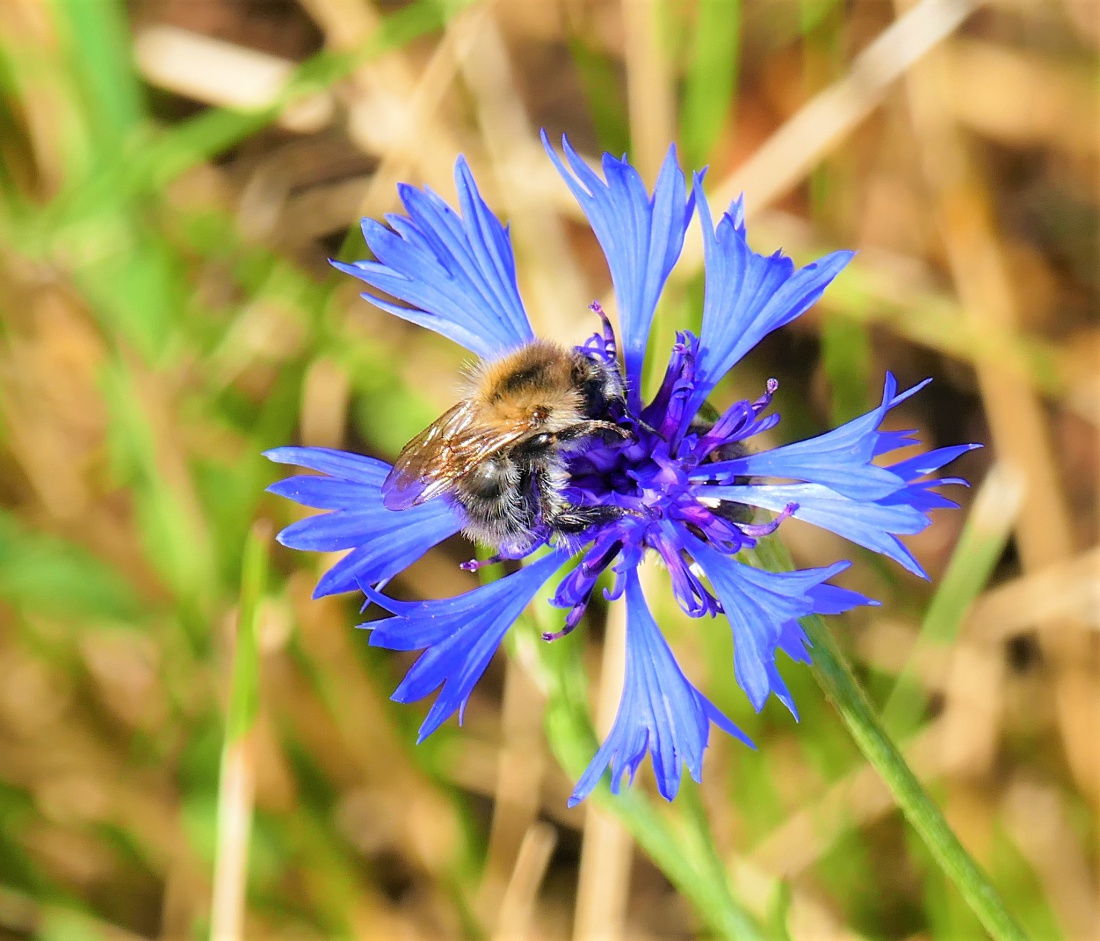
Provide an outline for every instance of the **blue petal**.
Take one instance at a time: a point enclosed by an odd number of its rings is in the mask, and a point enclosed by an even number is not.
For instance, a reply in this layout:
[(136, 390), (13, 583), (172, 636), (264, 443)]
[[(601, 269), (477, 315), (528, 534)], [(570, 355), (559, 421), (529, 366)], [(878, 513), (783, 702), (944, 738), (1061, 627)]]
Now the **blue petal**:
[(901, 448), (921, 444), (916, 430), (886, 431), (880, 431), (875, 450), (875, 457)]
[(313, 593), (315, 597), (358, 590), (364, 585), (375, 585), (387, 581), (417, 561), (426, 551), (456, 533), (461, 526), (445, 503), (438, 501), (439, 505), (434, 507), (433, 512), (417, 513), (428, 506), (403, 511), (406, 516), (418, 515), (418, 519), (402, 521), (397, 527), (387, 520), (373, 533), (368, 541), (353, 549), (331, 567), (320, 579)]
[(926, 514), (934, 509), (958, 508), (957, 503), (935, 492), (933, 488), (954, 484), (969, 486), (966, 480), (957, 477), (917, 480), (933, 473), (962, 454), (982, 446), (979, 444), (966, 444), (935, 449), (889, 466), (889, 470), (909, 482), (908, 486), (882, 500), (882, 504), (907, 506)]
[(963, 454), (982, 446), (974, 443), (946, 447), (932, 450), (890, 466), (888, 470), (908, 481), (912, 481), (922, 476), (933, 473), (945, 465), (953, 461)]
[(268, 491), (308, 507), (327, 510), (340, 509), (356, 505), (362, 501), (365, 490), (377, 490), (377, 485), (365, 485), (359, 482), (318, 475), (303, 475), (286, 478), (268, 486)]
[(433, 192), (402, 185), (399, 189), (408, 216), (388, 216), (392, 231), (374, 220), (363, 219), (363, 234), (377, 261), (362, 261), (348, 264), (332, 261), (333, 266), (412, 306), (406, 308), (364, 293), (363, 297), (390, 313), (438, 332), (488, 360), (532, 341), (534, 337), (518, 291), (514, 257), (509, 234), (482, 199), (464, 157), (456, 161), (455, 178), (461, 211), (461, 217)]
[[(839, 614), (861, 605), (879, 606), (879, 602), (868, 598), (857, 592), (827, 584), (820, 584), (811, 588), (806, 594), (813, 600), (813, 613), (825, 615)], [(810, 664), (809, 640), (798, 620), (791, 620), (782, 625), (776, 648), (787, 654), (794, 661)], [(778, 682), (778, 687), (773, 690), (797, 720), (798, 713), (787, 689), (773, 663), (768, 674), (773, 677), (773, 687)]]
[[(879, 503), (857, 501), (817, 484), (759, 485), (707, 487), (705, 496), (734, 501), (780, 512), (790, 503), (799, 504), (792, 516), (833, 532), (862, 546), (889, 557), (911, 572), (923, 578), (927, 576), (910, 552), (895, 538), (895, 534), (911, 535), (922, 531), (931, 522), (909, 499), (899, 503), (885, 502)], [(908, 492), (908, 488), (887, 499), (892, 500)]]
[(422, 741), (458, 710), (460, 723), (467, 700), (508, 630), (541, 587), (569, 556), (558, 550), (510, 575), (456, 597), (416, 602), (400, 602), (363, 587), (369, 598), (396, 616), (360, 625), (371, 630), (370, 645), (393, 650), (425, 649), (392, 696), (396, 702), (412, 702), (443, 686), (420, 729), (418, 741)]
[(685, 678), (646, 604), (635, 568), (626, 571), (627, 655), (623, 693), (613, 727), (573, 791), (568, 806), (574, 806), (590, 794), (610, 764), (612, 793), (620, 793), (624, 774), (629, 773), (630, 783), (647, 752), (651, 754), (659, 792), (671, 802), (681, 783), (683, 764), (697, 783), (701, 778), (702, 764), (712, 722), (752, 748), (752, 742)]
[(861, 593), (829, 584), (821, 584), (811, 589), (808, 593), (814, 602), (814, 613), (825, 615), (837, 615), (848, 611), (858, 606), (878, 606), (882, 604), (876, 600), (868, 598)]
[(617, 298), (623, 354), (632, 402), (638, 405), (642, 366), (653, 314), (665, 282), (681, 251), (684, 237), (693, 209), (693, 198), (687, 194), (684, 175), (678, 165), (674, 146), (670, 147), (651, 198), (638, 172), (628, 163), (605, 153), (602, 165), (604, 180), (587, 165), (563, 136), (562, 143), (568, 168), (553, 149), (543, 130), (544, 147), (584, 211), (606, 256)]
[(877, 408), (822, 435), (728, 461), (709, 465), (694, 476), (729, 480), (736, 476), (759, 476), (794, 479), (823, 485), (854, 500), (871, 501), (880, 499), (902, 488), (907, 480), (892, 469), (878, 467), (872, 463), (880, 435), (878, 428), (889, 409), (910, 395), (914, 390), (896, 396), (896, 382), (892, 374), (887, 373), (882, 402)]
[(812, 661), (809, 651), (810, 643), (808, 638), (798, 621), (788, 621), (783, 625), (778, 642), (778, 649), (782, 650), (794, 661), (808, 664)]
[(957, 509), (960, 504), (930, 489), (932, 487), (950, 484), (969, 485), (966, 481), (960, 478), (948, 478), (939, 480), (916, 483), (882, 501), (886, 505), (904, 505), (915, 509), (925, 514), (934, 509)]
[(358, 511), (334, 511), (305, 518), (285, 528), (277, 537), (278, 541), (289, 548), (307, 551), (324, 552), (342, 551), (364, 545), (369, 540), (389, 539), (400, 530), (408, 527), (408, 521), (394, 518), (397, 513), (379, 507)]
[(375, 458), (329, 448), (284, 446), (265, 451), (264, 456), (276, 463), (292, 465), (317, 471), (334, 477), (380, 487), (390, 470), (390, 465)]
[(735, 676), (755, 709), (760, 710), (773, 691), (794, 713), (794, 705), (775, 666), (775, 656), (786, 624), (815, 612), (817, 601), (813, 592), (822, 583), (847, 568), (848, 563), (840, 562), (824, 569), (813, 569), (790, 572), (769, 572), (741, 564), (690, 536), (686, 541), (688, 550), (702, 568), (714, 587), (733, 632)]
[(703, 232), (705, 260), (705, 287), (700, 356), (697, 365), (697, 386), (687, 414), (694, 414), (710, 394), (717, 382), (751, 349), (767, 334), (797, 318), (818, 300), (825, 289), (854, 255), (849, 251), (834, 252), (796, 271), (792, 261), (778, 252), (770, 256), (759, 255), (748, 248), (745, 232), (743, 202), (739, 198), (721, 218), (715, 230), (698, 173), (695, 178), (696, 199)]
[(298, 521), (277, 534), (281, 544), (295, 549), (324, 552), (353, 549), (320, 579), (313, 597), (355, 590), (363, 584), (373, 585), (393, 577), (421, 557), (430, 548), (457, 532), (463, 524), (458, 512), (442, 499), (403, 511), (391, 511), (382, 504), (381, 487), (391, 466), (376, 459), (330, 449), (285, 447), (265, 452), (271, 460), (320, 470), (333, 476), (296, 476), (274, 483), (268, 490), (308, 506), (332, 511)]

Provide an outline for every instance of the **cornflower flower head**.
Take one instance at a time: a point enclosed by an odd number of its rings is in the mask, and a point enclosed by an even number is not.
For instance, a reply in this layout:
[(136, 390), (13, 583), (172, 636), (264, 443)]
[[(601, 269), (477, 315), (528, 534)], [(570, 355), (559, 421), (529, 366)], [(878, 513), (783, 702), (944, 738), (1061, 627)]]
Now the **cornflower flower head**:
[[(755, 449), (751, 440), (780, 421), (770, 404), (778, 383), (771, 379), (755, 400), (736, 401), (719, 415), (707, 402), (717, 383), (765, 336), (805, 313), (854, 254), (839, 250), (799, 269), (784, 254), (759, 255), (746, 242), (743, 203), (737, 199), (715, 224), (697, 173), (690, 191), (671, 147), (651, 195), (627, 161), (604, 155), (600, 176), (563, 139), (564, 159), (542, 135), (547, 152), (582, 207), (605, 254), (614, 286), (620, 325), (618, 338), (596, 303), (603, 327), (576, 351), (621, 379), (621, 397), (607, 402), (601, 420), (615, 427), (559, 445), (555, 491), (571, 509), (575, 523), (569, 530), (553, 525), (544, 500), (528, 495), (535, 512), (524, 538), (495, 545), (496, 560), (531, 557), (519, 570), (453, 598), (403, 602), (382, 594), (383, 585), (438, 543), (469, 526), (468, 512), (452, 486), (425, 500), (390, 500), (391, 465), (374, 458), (321, 448), (280, 447), (267, 457), (322, 473), (279, 480), (271, 491), (325, 512), (294, 523), (278, 536), (290, 548), (318, 551), (351, 550), (321, 577), (314, 596), (359, 590), (393, 616), (365, 624), (374, 647), (423, 652), (392, 696), (403, 703), (439, 692), (420, 729), (421, 741), (464, 705), (509, 628), (544, 585), (561, 572), (550, 603), (565, 610), (560, 631), (542, 635), (551, 641), (576, 627), (603, 572), (613, 573), (608, 600), (625, 598), (627, 654), (623, 694), (613, 727), (574, 789), (571, 806), (587, 797), (610, 766), (612, 792), (651, 754), (659, 792), (670, 801), (678, 791), (684, 766), (698, 782), (712, 724), (751, 745), (746, 736), (685, 677), (646, 604), (637, 571), (644, 555), (655, 552), (665, 564), (678, 605), (691, 617), (724, 616), (733, 632), (735, 679), (758, 711), (773, 693), (797, 717), (797, 710), (776, 665), (777, 652), (808, 663), (808, 642), (798, 620), (812, 614), (835, 614), (875, 601), (829, 582), (849, 564), (778, 573), (751, 567), (736, 557), (791, 516), (830, 530), (923, 576), (920, 565), (897, 537), (924, 530), (932, 508), (957, 506), (933, 489), (961, 479), (932, 476), (974, 444), (942, 448), (891, 463), (885, 455), (918, 442), (913, 433), (881, 430), (887, 413), (926, 384), (901, 392), (888, 373), (879, 406), (826, 434), (780, 447)], [(333, 265), (402, 303), (362, 295), (382, 309), (448, 337), (491, 364), (536, 341), (521, 301), (509, 233), (483, 200), (463, 157), (455, 164), (459, 213), (428, 188), (399, 187), (406, 214), (361, 222), (375, 260)], [(700, 335), (679, 333), (657, 394), (643, 401), (641, 376), (654, 310), (696, 212), (705, 238), (705, 291)]]

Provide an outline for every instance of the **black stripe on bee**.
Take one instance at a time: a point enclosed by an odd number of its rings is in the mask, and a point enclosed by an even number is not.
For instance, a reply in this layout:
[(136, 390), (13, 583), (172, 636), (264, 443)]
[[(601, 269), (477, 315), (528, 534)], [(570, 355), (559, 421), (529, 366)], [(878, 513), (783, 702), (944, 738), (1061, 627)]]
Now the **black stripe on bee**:
[(547, 382), (547, 374), (552, 365), (544, 361), (534, 361), (520, 366), (515, 370), (501, 378), (495, 391), (494, 398), (497, 399), (529, 389), (543, 388)]

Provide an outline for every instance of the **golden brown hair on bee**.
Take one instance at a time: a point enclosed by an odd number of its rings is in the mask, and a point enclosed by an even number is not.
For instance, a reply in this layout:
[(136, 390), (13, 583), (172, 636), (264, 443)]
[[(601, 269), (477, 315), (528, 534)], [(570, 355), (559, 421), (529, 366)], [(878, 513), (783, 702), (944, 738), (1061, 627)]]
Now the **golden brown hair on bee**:
[(579, 354), (543, 340), (538, 340), (499, 360), (482, 365), (472, 376), (471, 404), (478, 412), (481, 421), (505, 427), (553, 433), (573, 425), (584, 418), (582, 395), (576, 382)]

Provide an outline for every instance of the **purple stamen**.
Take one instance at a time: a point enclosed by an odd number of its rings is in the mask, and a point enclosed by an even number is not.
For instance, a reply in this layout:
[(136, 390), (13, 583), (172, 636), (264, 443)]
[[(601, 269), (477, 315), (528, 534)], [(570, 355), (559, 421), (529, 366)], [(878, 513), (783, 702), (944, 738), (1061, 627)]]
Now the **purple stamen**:
[(541, 635), (542, 639), (549, 642), (560, 639), (571, 633), (579, 623), (587, 607), (586, 603), (582, 603), (571, 609), (566, 618), (564, 625), (559, 631), (553, 632), (543, 632)]
[(460, 563), (459, 567), (463, 570), (469, 572), (476, 572), (485, 567), (502, 562), (504, 558), (498, 554), (483, 560), (473, 559)]
[(782, 522), (798, 510), (799, 504), (791, 502), (787, 504), (783, 510), (770, 522), (763, 524), (738, 524), (739, 528), (747, 535), (756, 538), (767, 536), (775, 532)]
[(779, 387), (779, 382), (774, 378), (769, 378), (766, 383), (766, 393), (754, 402), (752, 406), (753, 410), (758, 413), (769, 405), (774, 395)]
[(617, 341), (609, 318), (598, 301), (593, 301), (589, 306), (590, 310), (602, 320), (602, 332), (594, 334), (582, 345), (576, 348), (587, 354), (602, 358), (605, 362), (614, 364), (617, 360)]

